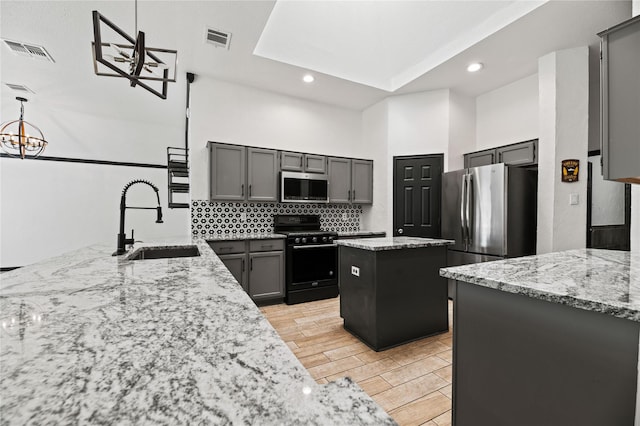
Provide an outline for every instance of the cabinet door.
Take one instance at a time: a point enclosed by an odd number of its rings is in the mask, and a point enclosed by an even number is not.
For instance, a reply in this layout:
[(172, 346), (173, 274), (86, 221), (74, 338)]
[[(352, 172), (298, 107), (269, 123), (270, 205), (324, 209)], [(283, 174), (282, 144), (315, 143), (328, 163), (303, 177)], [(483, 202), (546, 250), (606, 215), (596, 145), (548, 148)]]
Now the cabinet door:
[(272, 252), (249, 253), (249, 294), (253, 300), (272, 299), (284, 296), (284, 258), (282, 251)]
[(244, 291), (248, 293), (247, 276), (247, 269), (246, 267), (247, 257), (245, 253), (237, 254), (220, 255), (219, 258), (242, 287)]
[(496, 163), (496, 149), (491, 149), (467, 154), (464, 155), (464, 167), (469, 168), (481, 166), (488, 165)]
[(601, 143), (603, 179), (640, 184), (640, 83), (639, 78), (640, 66), (640, 18), (637, 16), (602, 33), (600, 73), (601, 85), (600, 107), (601, 111)]
[(246, 155), (246, 147), (213, 143), (209, 143), (210, 165), (210, 200), (245, 200), (246, 175), (245, 171)]
[(302, 172), (304, 165), (303, 160), (304, 154), (300, 153), (290, 152), (281, 152), (281, 171), (295, 171)]
[(278, 185), (277, 151), (268, 149), (247, 148), (248, 166), (248, 201), (277, 201)]
[(327, 164), (326, 157), (318, 155), (310, 154), (305, 154), (304, 159), (305, 171), (312, 173), (323, 173), (323, 174), (327, 172)]
[(373, 161), (369, 160), (361, 160), (353, 159), (351, 163), (351, 183), (352, 181), (351, 198), (353, 203), (364, 204), (371, 204), (373, 197)]
[(497, 163), (503, 163), (509, 165), (530, 165), (537, 164), (537, 141), (533, 140), (529, 141), (507, 146), (496, 148), (497, 156)]
[(336, 203), (349, 203), (351, 199), (351, 159), (329, 157), (328, 162), (329, 188), (329, 202)]

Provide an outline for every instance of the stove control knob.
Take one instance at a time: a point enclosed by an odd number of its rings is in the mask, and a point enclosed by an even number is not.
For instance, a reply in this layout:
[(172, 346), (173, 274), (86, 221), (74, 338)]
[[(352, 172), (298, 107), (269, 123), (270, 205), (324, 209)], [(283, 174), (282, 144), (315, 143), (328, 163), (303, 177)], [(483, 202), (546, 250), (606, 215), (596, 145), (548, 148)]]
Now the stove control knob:
[(307, 242), (307, 238), (305, 237), (304, 236), (301, 240), (301, 241), (303, 244)]
[(323, 242), (327, 242), (328, 240), (328, 239), (325, 235), (322, 239)]
[(328, 238), (329, 242), (333, 241), (334, 239), (334, 237), (333, 236), (329, 236)]
[(300, 243), (300, 238), (298, 237), (296, 237), (294, 241), (297, 245), (298, 244)]
[(313, 243), (316, 243), (317, 241), (317, 237), (313, 237), (312, 239)]

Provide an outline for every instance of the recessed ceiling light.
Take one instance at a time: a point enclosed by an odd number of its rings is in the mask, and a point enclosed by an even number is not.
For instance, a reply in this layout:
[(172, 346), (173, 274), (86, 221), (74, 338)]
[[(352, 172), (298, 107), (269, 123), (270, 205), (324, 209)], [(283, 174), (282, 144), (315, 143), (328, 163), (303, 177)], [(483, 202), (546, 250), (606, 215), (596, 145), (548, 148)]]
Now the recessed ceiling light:
[(303, 81), (307, 83), (312, 83), (315, 79), (312, 74), (307, 74), (303, 77)]
[(472, 63), (468, 65), (467, 70), (469, 72), (476, 72), (482, 69), (483, 68), (483, 64), (478, 62), (474, 63)]

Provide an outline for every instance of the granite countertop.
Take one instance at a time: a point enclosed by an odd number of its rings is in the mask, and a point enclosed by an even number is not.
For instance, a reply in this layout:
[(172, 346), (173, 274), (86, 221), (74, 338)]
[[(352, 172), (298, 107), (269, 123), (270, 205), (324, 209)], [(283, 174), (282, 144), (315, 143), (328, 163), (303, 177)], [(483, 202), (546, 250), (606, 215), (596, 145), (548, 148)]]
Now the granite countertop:
[(287, 237), (283, 234), (271, 233), (237, 233), (221, 234), (212, 232), (207, 234), (198, 235), (198, 237), (207, 241), (220, 241), (243, 240), (254, 240), (277, 239), (283, 239)]
[(197, 245), (201, 256), (169, 259), (126, 260), (127, 255), (112, 257), (114, 246), (96, 245), (2, 274), (0, 285), (1, 338), (0, 353), (0, 410), (3, 424), (135, 424), (182, 424), (189, 423), (230, 424), (395, 424), (391, 418), (351, 380), (344, 379), (324, 385), (317, 384), (289, 349), (203, 239), (180, 243), (170, 242), (167, 246)]
[(440, 274), (445, 277), (507, 292), (526, 295), (535, 298), (591, 311), (599, 312), (621, 318), (640, 322), (640, 254), (621, 251), (590, 249), (579, 249), (566, 251), (441, 269)]
[(386, 237), (384, 238), (370, 238), (356, 239), (336, 240), (336, 244), (338, 245), (373, 251), (389, 250), (408, 249), (430, 247), (451, 245), (455, 242), (452, 240), (436, 239), (413, 237)]
[(360, 237), (364, 238), (369, 237), (385, 237), (387, 232), (381, 231), (345, 231), (343, 232), (338, 232), (339, 238), (356, 238)]

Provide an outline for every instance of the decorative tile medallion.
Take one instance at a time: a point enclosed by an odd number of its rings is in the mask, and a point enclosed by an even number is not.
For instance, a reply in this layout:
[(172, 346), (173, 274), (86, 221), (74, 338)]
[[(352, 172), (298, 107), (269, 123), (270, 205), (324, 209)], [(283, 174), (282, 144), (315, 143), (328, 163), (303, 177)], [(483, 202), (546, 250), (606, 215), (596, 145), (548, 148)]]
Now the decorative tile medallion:
[[(360, 230), (360, 220), (362, 213), (362, 205), (340, 204), (311, 204), (277, 203), (218, 202), (212, 202), (205, 200), (192, 200), (191, 205), (191, 228), (193, 236), (206, 235), (212, 233), (222, 234), (239, 233), (273, 233), (273, 215), (278, 214), (320, 214), (321, 229), (338, 232), (356, 232)], [(247, 220), (242, 220), (244, 214)]]

